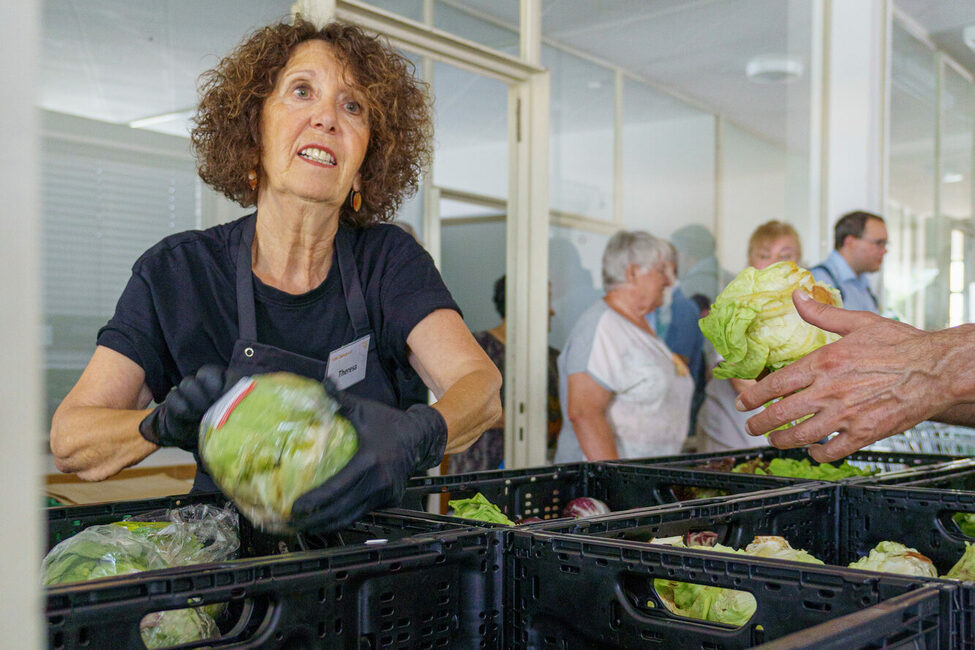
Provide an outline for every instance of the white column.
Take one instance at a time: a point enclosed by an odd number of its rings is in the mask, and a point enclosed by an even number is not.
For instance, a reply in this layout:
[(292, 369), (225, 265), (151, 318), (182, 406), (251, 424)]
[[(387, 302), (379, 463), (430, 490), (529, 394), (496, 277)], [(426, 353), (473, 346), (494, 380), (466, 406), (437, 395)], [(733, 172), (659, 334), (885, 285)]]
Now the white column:
[(41, 451), (46, 442), (46, 426), (41, 427), (40, 267), (40, 214), (38, 196), (38, 123), (33, 101), (37, 93), (40, 3), (36, 0), (0, 3), (0, 83), (4, 98), (0, 105), (0, 196), (4, 197), (0, 226), (0, 276), (4, 279), (0, 294), (0, 334), (3, 356), (0, 366), (0, 459), (4, 460), (0, 477), (5, 532), (0, 539), (0, 587), (6, 596), (0, 614), (0, 644), (25, 648), (42, 647), (42, 611), (39, 567), (41, 554), (45, 549), (42, 537)]
[[(822, 149), (820, 223), (820, 260), (832, 247), (832, 224), (846, 212), (861, 209), (882, 213), (885, 181), (885, 135), (886, 95), (884, 81), (887, 64), (888, 0), (826, 0), (823, 28), (825, 33), (821, 105), (823, 145)], [(811, 250), (810, 260), (817, 259)]]

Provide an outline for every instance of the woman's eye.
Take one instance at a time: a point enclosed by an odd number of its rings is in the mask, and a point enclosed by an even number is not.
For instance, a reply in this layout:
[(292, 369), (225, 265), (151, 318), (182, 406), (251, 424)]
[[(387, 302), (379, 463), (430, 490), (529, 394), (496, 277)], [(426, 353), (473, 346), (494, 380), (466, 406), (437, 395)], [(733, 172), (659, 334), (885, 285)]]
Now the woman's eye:
[(344, 103), (345, 110), (351, 113), (357, 114), (361, 112), (361, 108), (358, 102), (352, 101), (348, 101)]
[(308, 98), (310, 95), (310, 89), (306, 86), (302, 85), (298, 86), (294, 89), (294, 95), (299, 98), (302, 99)]

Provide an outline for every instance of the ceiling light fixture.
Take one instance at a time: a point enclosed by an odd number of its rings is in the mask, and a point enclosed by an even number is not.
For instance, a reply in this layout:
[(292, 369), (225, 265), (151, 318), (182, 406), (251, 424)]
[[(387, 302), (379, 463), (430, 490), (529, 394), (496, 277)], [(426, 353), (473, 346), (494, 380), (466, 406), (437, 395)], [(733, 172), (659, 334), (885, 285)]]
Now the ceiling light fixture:
[(194, 107), (166, 113), (145, 117), (128, 122), (128, 126), (132, 128), (146, 128), (160, 124), (170, 122), (188, 119), (194, 114), (196, 109)]
[(804, 64), (797, 58), (785, 56), (766, 56), (762, 55), (749, 60), (746, 66), (746, 74), (749, 80), (758, 83), (790, 83), (801, 77), (804, 71)]
[(943, 176), (942, 180), (945, 184), (962, 182), (961, 181), (965, 179), (963, 174), (959, 172), (946, 172)]

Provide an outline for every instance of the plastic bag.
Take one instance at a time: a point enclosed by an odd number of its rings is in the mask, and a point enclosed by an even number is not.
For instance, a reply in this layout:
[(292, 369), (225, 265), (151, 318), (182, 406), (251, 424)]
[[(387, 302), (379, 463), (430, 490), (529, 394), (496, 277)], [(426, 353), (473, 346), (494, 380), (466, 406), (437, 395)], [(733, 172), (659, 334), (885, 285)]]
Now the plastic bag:
[[(236, 513), (232, 510), (206, 505), (192, 505), (180, 508), (146, 513), (126, 521), (92, 526), (61, 542), (48, 553), (41, 565), (44, 585), (66, 584), (157, 569), (231, 559), (240, 547)], [(144, 617), (140, 625), (140, 635), (147, 648), (163, 648), (184, 643), (215, 638), (220, 634), (215, 619), (225, 608), (224, 602), (201, 607), (154, 612)]]
[(145, 616), (140, 623), (140, 637), (148, 649), (165, 648), (196, 641), (213, 639), (219, 636), (220, 632), (214, 618), (205, 612), (205, 608), (188, 608), (182, 609), (153, 612)]
[(167, 568), (169, 564), (153, 542), (122, 527), (109, 524), (92, 526), (57, 544), (45, 557), (42, 564), (42, 576), (45, 585), (65, 584), (150, 570)]
[(155, 545), (169, 566), (182, 566), (202, 563), (223, 561), (234, 558), (240, 546), (237, 513), (232, 509), (203, 504), (197, 504), (174, 509), (149, 512), (129, 519), (123, 522), (114, 522), (114, 526), (122, 526), (139, 536), (145, 537)]
[(200, 456), (207, 470), (218, 486), (255, 525), (273, 532), (290, 532), (289, 524), (292, 505), (297, 498), (309, 490), (320, 485), (346, 465), (357, 449), (358, 437), (350, 422), (336, 413), (338, 407), (319, 382), (289, 373), (280, 372), (243, 378), (207, 411), (201, 423), (199, 442)]

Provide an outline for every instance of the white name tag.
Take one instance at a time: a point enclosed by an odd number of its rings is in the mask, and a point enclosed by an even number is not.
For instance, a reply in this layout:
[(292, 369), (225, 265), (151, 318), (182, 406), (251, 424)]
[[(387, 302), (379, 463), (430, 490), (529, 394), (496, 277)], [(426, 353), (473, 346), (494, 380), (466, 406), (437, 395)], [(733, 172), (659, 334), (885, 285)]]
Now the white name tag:
[(367, 335), (331, 352), (327, 365), (326, 376), (333, 381), (338, 389), (343, 390), (364, 379), (366, 375), (366, 365), (370, 339), (370, 335)]

